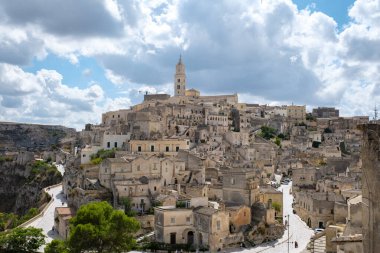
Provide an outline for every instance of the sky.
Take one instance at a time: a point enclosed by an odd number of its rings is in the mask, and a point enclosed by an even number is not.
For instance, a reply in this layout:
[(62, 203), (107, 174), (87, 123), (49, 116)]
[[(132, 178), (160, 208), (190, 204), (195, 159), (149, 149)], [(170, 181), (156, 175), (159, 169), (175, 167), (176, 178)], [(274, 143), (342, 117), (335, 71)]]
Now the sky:
[(55, 124), (82, 129), (86, 123), (100, 124), (102, 112), (127, 108), (142, 101), (144, 92), (172, 94), (175, 66), (180, 54), (186, 66), (187, 78), (187, 88), (195, 88), (205, 95), (238, 93), (240, 102), (276, 105), (288, 104), (307, 105), (308, 110), (318, 106), (333, 106), (339, 108), (342, 116), (365, 115), (373, 116), (373, 110), (380, 97), (380, 0), (242, 0), (238, 1), (190, 0), (28, 0), (0, 1), (0, 121)]

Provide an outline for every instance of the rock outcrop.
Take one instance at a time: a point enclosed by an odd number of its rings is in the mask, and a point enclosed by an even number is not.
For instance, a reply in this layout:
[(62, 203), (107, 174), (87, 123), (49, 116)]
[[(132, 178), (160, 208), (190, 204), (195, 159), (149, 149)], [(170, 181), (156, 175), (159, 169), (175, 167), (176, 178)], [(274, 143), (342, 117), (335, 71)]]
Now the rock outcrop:
[(61, 150), (72, 151), (77, 142), (77, 133), (75, 129), (68, 128), (61, 126), (55, 126), (0, 122), (0, 200), (0, 212), (13, 213), (20, 215), (25, 214), (27, 210), (33, 207), (39, 208), (47, 199), (42, 188), (62, 182), (62, 176), (58, 171), (51, 167), (47, 167), (41, 171), (35, 167), (35, 157), (40, 157), (48, 161), (55, 161), (65, 163), (67, 154)]
[(58, 171), (50, 171), (45, 173), (33, 174), (33, 165), (34, 161), (30, 161), (26, 163), (20, 163), (18, 159), (13, 160), (15, 161), (0, 161), (0, 200), (0, 212), (10, 213), (11, 212), (21, 215), (25, 214), (30, 208), (34, 207), (39, 208), (47, 199), (42, 189), (48, 186), (62, 182), (62, 177)]
[(44, 151), (48, 151), (53, 149), (59, 147), (64, 144), (69, 144), (74, 141), (75, 141), (77, 134), (75, 129), (60, 126), (40, 125), (28, 124), (12, 123), (0, 122), (0, 153), (8, 151), (17, 151), (24, 150), (36, 152)]

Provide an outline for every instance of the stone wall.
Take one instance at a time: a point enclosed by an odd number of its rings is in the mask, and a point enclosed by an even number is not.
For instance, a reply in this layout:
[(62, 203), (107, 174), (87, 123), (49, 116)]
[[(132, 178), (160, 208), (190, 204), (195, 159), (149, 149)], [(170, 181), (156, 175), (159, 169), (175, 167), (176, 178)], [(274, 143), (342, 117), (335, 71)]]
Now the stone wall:
[(380, 248), (380, 193), (380, 160), (380, 125), (376, 124), (365, 124), (360, 126), (363, 132), (363, 140), (361, 154), (363, 175), (362, 179), (363, 183), (363, 187), (362, 191), (363, 195), (363, 214), (362, 218), (363, 224), (363, 246), (364, 252), (372, 253)]

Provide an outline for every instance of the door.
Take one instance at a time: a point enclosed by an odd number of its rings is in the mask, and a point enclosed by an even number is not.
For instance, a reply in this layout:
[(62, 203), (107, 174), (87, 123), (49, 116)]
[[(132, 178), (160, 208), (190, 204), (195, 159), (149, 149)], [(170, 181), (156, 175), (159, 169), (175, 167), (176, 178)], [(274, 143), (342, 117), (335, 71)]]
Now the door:
[(176, 244), (176, 233), (170, 233), (170, 244)]
[(187, 244), (191, 245), (194, 244), (194, 233), (193, 231), (189, 231), (187, 235)]

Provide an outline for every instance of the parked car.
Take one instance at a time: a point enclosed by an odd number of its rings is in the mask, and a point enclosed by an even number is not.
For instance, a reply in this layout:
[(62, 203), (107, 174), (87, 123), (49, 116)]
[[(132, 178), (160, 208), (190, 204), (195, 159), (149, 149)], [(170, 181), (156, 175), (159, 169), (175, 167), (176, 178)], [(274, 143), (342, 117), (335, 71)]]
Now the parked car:
[(324, 231), (324, 229), (322, 228), (315, 228), (314, 230), (315, 234), (319, 233)]

